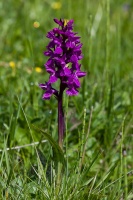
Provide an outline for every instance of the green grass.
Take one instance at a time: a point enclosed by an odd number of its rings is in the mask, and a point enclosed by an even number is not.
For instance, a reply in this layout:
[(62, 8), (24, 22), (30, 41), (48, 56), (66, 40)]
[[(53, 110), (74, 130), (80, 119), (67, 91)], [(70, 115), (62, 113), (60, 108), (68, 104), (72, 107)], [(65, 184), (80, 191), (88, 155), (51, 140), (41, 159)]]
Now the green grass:
[[(9, 199), (13, 200), (20, 199), (28, 200), (32, 199), (39, 200), (88, 200), (133, 200), (133, 194), (133, 113), (133, 28), (132, 24), (133, 20), (133, 4), (132, 0), (128, 0), (129, 8), (124, 1), (104, 0), (72, 0), (60, 0), (62, 7), (56, 10), (51, 7), (52, 0), (39, 1), (41, 0), (28, 1), (2, 0), (0, 3), (0, 20), (1, 24), (0, 39), (0, 140), (0, 199)], [(57, 18), (74, 19), (75, 25), (74, 30), (81, 36), (84, 57), (82, 63), (82, 69), (87, 72), (87, 76), (81, 80), (82, 87), (78, 96), (72, 97), (68, 97), (64, 94), (64, 108), (66, 119), (66, 135), (64, 143), (64, 154), (57, 144), (57, 101), (52, 97), (50, 101), (42, 101), (42, 90), (38, 88), (38, 83), (44, 82), (49, 78), (43, 66), (47, 59), (43, 54), (48, 43), (46, 33), (55, 25), (52, 18)], [(57, 166), (60, 161), (63, 165), (63, 172), (61, 178), (61, 186), (57, 181)], [(37, 28), (32, 25), (37, 20), (41, 25)], [(40, 67), (42, 71), (40, 74), (35, 71), (36, 67)], [(12, 60), (15, 64), (15, 68), (10, 67)]]

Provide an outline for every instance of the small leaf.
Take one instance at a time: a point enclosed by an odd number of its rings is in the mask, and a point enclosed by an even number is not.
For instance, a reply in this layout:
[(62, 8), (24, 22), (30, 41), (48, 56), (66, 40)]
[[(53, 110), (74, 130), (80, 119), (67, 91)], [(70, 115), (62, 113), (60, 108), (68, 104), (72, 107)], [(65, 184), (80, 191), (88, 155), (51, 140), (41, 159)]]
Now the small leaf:
[(64, 165), (62, 166), (67, 166), (65, 164), (65, 160), (63, 152), (60, 147), (54, 140), (51, 136), (52, 135), (48, 134), (44, 131), (33, 125), (32, 126), (35, 130), (40, 132), (43, 133), (44, 137), (48, 140), (52, 147), (54, 158), (53, 158), (55, 162), (58, 162), (56, 163), (60, 162)]

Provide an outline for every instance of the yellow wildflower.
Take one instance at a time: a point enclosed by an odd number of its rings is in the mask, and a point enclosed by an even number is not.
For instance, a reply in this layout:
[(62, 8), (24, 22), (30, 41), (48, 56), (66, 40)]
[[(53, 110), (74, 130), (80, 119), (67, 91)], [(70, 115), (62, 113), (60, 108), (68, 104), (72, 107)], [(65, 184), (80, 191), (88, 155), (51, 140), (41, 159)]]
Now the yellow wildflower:
[(10, 61), (9, 64), (9, 65), (13, 70), (16, 66), (16, 65), (14, 61)]
[(51, 5), (52, 8), (56, 10), (60, 9), (62, 7), (61, 2), (53, 2)]
[(35, 71), (38, 73), (41, 73), (42, 71), (43, 70), (39, 67), (35, 67)]
[(38, 21), (35, 21), (33, 24), (34, 28), (39, 28), (40, 24)]

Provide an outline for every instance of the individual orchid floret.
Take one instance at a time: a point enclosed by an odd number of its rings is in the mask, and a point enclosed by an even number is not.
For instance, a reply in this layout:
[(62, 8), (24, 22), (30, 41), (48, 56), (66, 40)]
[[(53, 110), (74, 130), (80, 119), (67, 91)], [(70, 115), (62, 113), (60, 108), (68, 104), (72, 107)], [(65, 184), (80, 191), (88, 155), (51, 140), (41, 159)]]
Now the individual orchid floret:
[(58, 91), (56, 89), (52, 88), (50, 83), (46, 82), (45, 84), (39, 84), (39, 87), (43, 89), (44, 91), (45, 89), (45, 92), (43, 96), (43, 99), (48, 99), (49, 100), (52, 95), (53, 94), (58, 97)]

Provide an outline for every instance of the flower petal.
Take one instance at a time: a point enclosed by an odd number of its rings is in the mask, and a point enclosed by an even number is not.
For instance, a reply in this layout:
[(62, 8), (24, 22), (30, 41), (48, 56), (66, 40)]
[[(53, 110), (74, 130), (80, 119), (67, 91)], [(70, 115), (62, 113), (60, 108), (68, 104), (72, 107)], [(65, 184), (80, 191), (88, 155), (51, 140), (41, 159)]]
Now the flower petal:
[(51, 75), (49, 79), (49, 83), (53, 83), (57, 81), (57, 78), (54, 73), (53, 75)]
[(54, 52), (56, 54), (61, 54), (63, 51), (61, 47), (57, 47)]
[(61, 19), (59, 20), (55, 18), (54, 20), (55, 22), (56, 23), (61, 26), (63, 26), (63, 21)]
[(86, 76), (86, 72), (79, 71), (76, 73), (79, 78)]
[(39, 87), (44, 90), (48, 89), (47, 88), (47, 85), (45, 84), (41, 84), (43, 83), (39, 84)]
[(71, 70), (67, 67), (64, 67), (64, 74), (68, 76), (71, 74)]
[(42, 98), (46, 100), (49, 100), (52, 95), (52, 93), (48, 92), (46, 92), (44, 93)]
[(79, 91), (74, 88), (68, 88), (70, 89), (66, 90), (66, 94), (70, 96), (77, 95), (78, 95), (79, 92), (77, 92)]
[(80, 80), (79, 82), (78, 78), (74, 77), (73, 81), (75, 85), (75, 87), (79, 88), (80, 86)]

